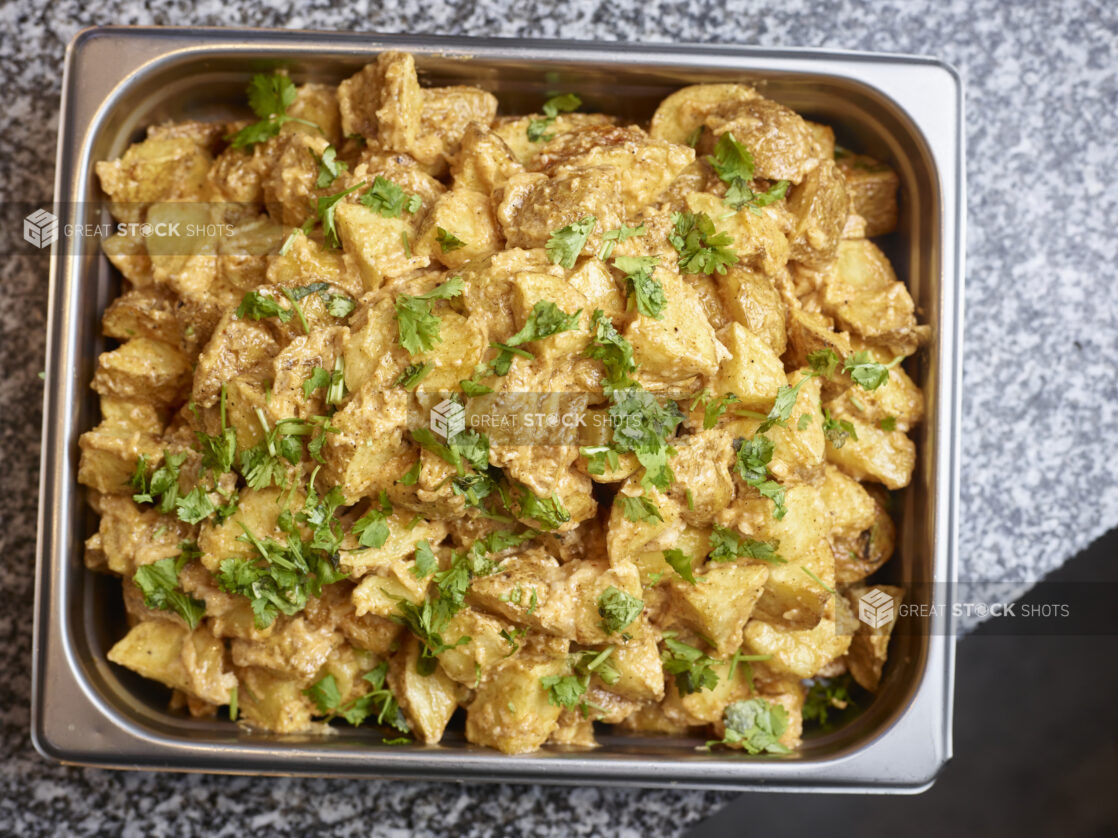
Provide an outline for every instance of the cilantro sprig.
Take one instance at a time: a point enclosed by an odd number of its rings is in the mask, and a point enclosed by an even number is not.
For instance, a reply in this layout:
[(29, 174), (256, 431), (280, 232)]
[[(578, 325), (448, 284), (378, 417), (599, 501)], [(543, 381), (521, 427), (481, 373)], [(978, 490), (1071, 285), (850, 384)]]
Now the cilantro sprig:
[(597, 218), (592, 215), (587, 215), (579, 220), (554, 231), (545, 245), (546, 252), (551, 262), (568, 269), (574, 269), (578, 257), (584, 248), (597, 223)]
[(440, 319), (432, 313), (432, 303), (437, 300), (448, 300), (463, 294), (464, 282), (460, 276), (455, 276), (425, 294), (412, 296), (403, 294), (398, 295), (395, 301), (395, 310), (398, 327), (399, 343), (412, 354), (428, 351), (441, 341), (440, 332)]
[(370, 685), (370, 691), (345, 703), (333, 674), (328, 674), (303, 691), (314, 703), (319, 715), (326, 716), (326, 721), (339, 717), (344, 719), (353, 726), (358, 726), (371, 717), (375, 719), (377, 724), (391, 727), (402, 733), (410, 733), (411, 729), (395, 697), (387, 684), (388, 662), (384, 660), (372, 670), (363, 675), (362, 679)]
[(259, 120), (226, 137), (234, 148), (248, 148), (278, 135), (283, 125), (289, 122), (295, 122), (321, 130), (316, 124), (307, 120), (287, 115), (287, 110), (294, 102), (297, 96), (296, 86), (287, 75), (277, 72), (272, 74), (255, 74), (246, 89), (249, 106)]
[(404, 210), (413, 215), (422, 207), (422, 200), (419, 195), (406, 193), (400, 186), (378, 174), (368, 190), (360, 195), (358, 200), (362, 205), (384, 217), (391, 218), (400, 217)]
[(555, 135), (547, 133), (560, 113), (573, 112), (581, 106), (582, 100), (575, 93), (565, 93), (553, 97), (547, 100), (542, 107), (544, 119), (531, 119), (526, 129), (528, 140), (534, 143), (550, 141)]
[(763, 192), (757, 193), (749, 186), (754, 176), (754, 161), (751, 153), (733, 137), (732, 133), (726, 132), (719, 139), (712, 154), (707, 160), (723, 182), (729, 186), (723, 202), (737, 211), (747, 207), (753, 213), (760, 216), (762, 208), (782, 199), (786, 194), (791, 182), (784, 180), (779, 180)]
[(659, 256), (642, 256), (638, 257), (618, 256), (613, 261), (613, 265), (625, 275), (625, 280), (637, 308), (641, 314), (656, 319), (662, 319), (666, 301), (662, 284), (653, 275), (653, 271), (659, 262)]
[(779, 739), (788, 728), (788, 713), (782, 705), (759, 697), (735, 702), (726, 707), (723, 714), (725, 734), (723, 739), (706, 743), (708, 748), (714, 745), (723, 745), (740, 748), (753, 755), (764, 753), (783, 754), (790, 752), (788, 748), (780, 743)]
[(681, 272), (688, 273), (725, 274), (727, 268), (738, 261), (738, 255), (729, 247), (733, 242), (729, 234), (717, 231), (711, 218), (706, 213), (676, 212), (672, 216), (673, 229), (668, 238), (678, 255), (678, 264)]
[(717, 562), (730, 562), (742, 558), (752, 559), (774, 564), (784, 564), (788, 561), (778, 553), (779, 542), (767, 542), (746, 537), (731, 529), (714, 524), (710, 539), (711, 550), (707, 559)]
[(602, 619), (603, 630), (608, 634), (615, 634), (625, 629), (635, 621), (644, 609), (644, 601), (612, 585), (600, 594), (597, 601), (598, 612)]
[(193, 542), (184, 541), (179, 546), (180, 552), (178, 556), (170, 556), (137, 568), (133, 580), (142, 593), (145, 605), (149, 608), (169, 611), (179, 614), (192, 630), (197, 627), (205, 612), (205, 602), (184, 593), (179, 584), (179, 574), (188, 562), (201, 556)]

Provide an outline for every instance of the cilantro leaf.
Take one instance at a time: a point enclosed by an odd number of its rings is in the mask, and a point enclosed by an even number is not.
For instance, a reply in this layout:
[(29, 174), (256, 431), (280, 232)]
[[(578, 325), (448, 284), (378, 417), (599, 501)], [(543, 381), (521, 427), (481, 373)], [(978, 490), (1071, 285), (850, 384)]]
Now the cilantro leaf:
[(181, 553), (176, 557), (167, 557), (150, 564), (139, 566), (133, 577), (134, 582), (143, 594), (145, 605), (149, 608), (171, 611), (179, 614), (192, 630), (196, 628), (205, 612), (205, 603), (184, 593), (179, 586), (179, 573), (188, 562), (199, 554), (190, 542), (183, 542), (180, 546)]
[(524, 488), (519, 498), (520, 504), (520, 515), (536, 521), (543, 529), (552, 530), (571, 520), (570, 514), (563, 505), (557, 493), (553, 493), (549, 498), (541, 498), (529, 489)]
[(540, 678), (539, 684), (548, 692), (550, 705), (572, 709), (578, 708), (582, 702), (582, 698), (587, 690), (587, 685), (573, 675), (552, 675)]
[(321, 222), (325, 242), (327, 246), (335, 249), (340, 247), (340, 242), (335, 224), (335, 216), (337, 204), (347, 195), (364, 186), (365, 182), (363, 181), (345, 190), (331, 195), (317, 197), (315, 219)]
[(282, 307), (276, 299), (262, 294), (257, 291), (250, 291), (244, 295), (241, 302), (235, 312), (235, 316), (240, 320), (249, 319), (258, 321), (268, 317), (277, 317), (281, 323), (287, 323), (294, 315), (294, 309)]
[(302, 386), (305, 398), (309, 399), (311, 395), (316, 389), (329, 387), (331, 380), (331, 373), (327, 370), (321, 367), (315, 366), (312, 371), (311, 375), (303, 381)]
[(588, 458), (587, 470), (590, 475), (602, 475), (606, 472), (607, 468), (612, 471), (618, 469), (620, 464), (618, 453), (611, 446), (605, 445), (603, 446), (586, 446), (580, 447), (580, 454)]
[(836, 353), (828, 347), (811, 352), (808, 356), (808, 362), (811, 369), (816, 374), (825, 378), (830, 378), (836, 370), (840, 359)]
[(502, 345), (506, 347), (514, 347), (529, 342), (543, 339), (550, 336), (578, 328), (578, 320), (582, 310), (578, 309), (572, 314), (566, 314), (552, 301), (542, 300), (535, 303), (523, 327)]
[(848, 438), (858, 441), (857, 433), (854, 424), (847, 420), (834, 418), (827, 408), (823, 408), (823, 430), (825, 438), (836, 449), (842, 448)]
[(611, 585), (600, 594), (597, 601), (599, 615), (602, 617), (602, 628), (608, 634), (614, 634), (626, 628), (636, 620), (644, 608), (644, 601), (616, 587)]
[(660, 260), (658, 256), (629, 257), (617, 256), (612, 264), (626, 275), (626, 282), (635, 300), (638, 311), (646, 316), (662, 320), (664, 307), (666, 303), (662, 284), (653, 277), (653, 270)]
[(904, 356), (897, 356), (887, 364), (882, 364), (873, 360), (868, 351), (862, 350), (847, 358), (842, 371), (849, 373), (852, 380), (866, 390), (876, 390), (888, 380), (888, 370), (901, 362)]
[(706, 213), (675, 212), (672, 217), (673, 229), (668, 238), (679, 255), (678, 263), (680, 271), (687, 273), (725, 274), (728, 266), (735, 264), (738, 260), (736, 253), (727, 246), (732, 244), (732, 239), (727, 232), (717, 232), (713, 222)]
[(532, 119), (529, 123), (526, 130), (528, 140), (534, 143), (550, 141), (554, 135), (546, 133), (554, 123), (556, 118), (560, 113), (573, 111), (582, 105), (581, 98), (571, 92), (555, 96), (547, 100), (542, 107), (545, 119)]
[(788, 561), (777, 553), (779, 542), (767, 542), (745, 537), (731, 529), (714, 524), (710, 539), (711, 552), (708, 557), (709, 561), (724, 562), (734, 561), (739, 558), (748, 558), (778, 564), (784, 564)]
[(623, 514), (627, 521), (638, 523), (652, 523), (664, 520), (660, 511), (652, 499), (643, 495), (639, 496), (630, 496), (618, 494), (616, 502), (621, 505)]
[(788, 727), (788, 713), (782, 705), (762, 698), (735, 701), (726, 707), (723, 714), (725, 733), (724, 740), (708, 743), (708, 747), (717, 744), (739, 747), (751, 754), (769, 753), (774, 754), (788, 753), (789, 749), (778, 741)]
[(636, 370), (632, 345), (618, 332), (609, 318), (602, 310), (598, 309), (593, 313), (592, 322), (594, 333), (593, 343), (586, 349), (586, 355), (602, 362), (606, 370), (607, 376), (603, 386), (606, 396), (612, 395), (615, 391), (628, 389), (636, 385), (629, 374)]
[(663, 636), (662, 664), (665, 672), (675, 676), (676, 685), (680, 693), (684, 695), (715, 688), (718, 684), (719, 678), (713, 667), (719, 663), (694, 647), (675, 639), (673, 632), (665, 632)]
[(448, 253), (466, 246), (466, 243), (442, 227), (436, 227), (436, 240), (440, 247), (442, 253)]
[(878, 424), (880, 429), (887, 432), (893, 432), (896, 428), (896, 417), (890, 415), (881, 419)]
[(785, 504), (785, 489), (775, 481), (768, 478), (768, 466), (773, 456), (774, 446), (771, 440), (760, 433), (748, 440), (736, 440), (734, 444), (736, 455), (734, 467), (744, 482), (757, 489), (760, 494), (774, 502), (774, 519), (782, 519), (787, 511)]
[(683, 418), (682, 412), (674, 401), (669, 400), (663, 405), (651, 394), (642, 389), (631, 388), (623, 391), (614, 391), (609, 411), (613, 434), (613, 446), (620, 453), (634, 453), (646, 472), (641, 482), (662, 490), (667, 488), (673, 479), (668, 460), (670, 449), (665, 440), (673, 434)]
[(596, 216), (588, 215), (578, 221), (554, 231), (545, 245), (546, 252), (551, 262), (558, 264), (567, 269), (573, 269), (579, 256), (586, 244), (597, 223)]
[(402, 294), (398, 295), (395, 302), (395, 308), (400, 344), (412, 354), (428, 351), (441, 341), (440, 332), (440, 319), (431, 312), (431, 301), (449, 299), (461, 295), (464, 285), (460, 276), (455, 276), (425, 294), (414, 296)]
[(608, 261), (612, 255), (615, 244), (626, 241), (630, 237), (646, 235), (647, 229), (646, 225), (642, 223), (636, 227), (630, 227), (622, 223), (620, 227), (606, 231), (602, 235), (603, 244), (598, 253), (598, 258), (604, 262)]
[(181, 497), (176, 500), (177, 516), (183, 521), (190, 524), (197, 524), (215, 512), (215, 508), (207, 493), (200, 485), (196, 485), (187, 495)]
[(691, 557), (687, 556), (681, 549), (673, 548), (662, 552), (665, 560), (678, 574), (692, 585), (696, 585), (699, 581), (695, 575)]
[(406, 390), (413, 390), (433, 368), (433, 365), (429, 363), (415, 363), (407, 366), (401, 373), (394, 382), (395, 385), (401, 387)]
[(318, 171), (315, 186), (320, 189), (330, 186), (341, 173), (348, 170), (348, 165), (343, 161), (337, 159), (337, 150), (331, 145), (324, 149), (321, 157), (314, 155), (318, 167)]
[(276, 72), (272, 74), (254, 74), (246, 90), (249, 106), (258, 118), (258, 122), (246, 126), (235, 133), (225, 137), (235, 149), (246, 148), (269, 139), (278, 135), (281, 127), (288, 122), (296, 122), (317, 128), (318, 126), (306, 120), (288, 116), (285, 111), (295, 102), (297, 94), (296, 85), (284, 74)]
[(392, 512), (392, 507), (386, 495), (382, 494), (379, 505), (371, 506), (367, 512), (353, 524), (353, 534), (358, 536), (358, 542), (362, 547), (379, 549), (385, 544), (390, 534), (390, 530), (386, 520)]
[(417, 195), (409, 195), (397, 184), (379, 175), (374, 178), (371, 187), (358, 198), (359, 202), (369, 209), (385, 217), (390, 218), (400, 217), (404, 210), (414, 214), (422, 205), (422, 199)]
[(850, 695), (851, 677), (848, 673), (836, 678), (815, 678), (807, 692), (802, 712), (805, 724), (815, 724), (824, 730), (831, 729), (830, 714), (833, 710), (844, 711), (855, 703)]
[(751, 181), (754, 174), (754, 162), (752, 154), (741, 144), (736, 140), (731, 132), (726, 132), (721, 135), (715, 146), (713, 155), (706, 158), (720, 179), (727, 183), (732, 183), (736, 180)]
[(418, 579), (423, 579), (435, 572), (438, 568), (438, 561), (428, 541), (425, 539), (416, 543), (415, 548), (415, 561), (414, 565), (410, 570), (411, 574)]

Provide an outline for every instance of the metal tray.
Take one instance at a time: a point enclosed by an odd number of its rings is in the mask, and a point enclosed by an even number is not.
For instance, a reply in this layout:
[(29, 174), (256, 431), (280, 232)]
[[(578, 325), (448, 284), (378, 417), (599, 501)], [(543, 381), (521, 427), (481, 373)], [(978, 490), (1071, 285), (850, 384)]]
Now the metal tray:
[[(63, 82), (55, 202), (60, 225), (104, 222), (93, 163), (119, 155), (149, 124), (170, 118), (221, 118), (241, 107), (248, 74), (286, 66), (297, 80), (340, 81), (389, 47), (414, 52), (425, 84), (477, 84), (498, 95), (504, 112), (530, 112), (549, 90), (577, 90), (590, 107), (646, 119), (659, 99), (685, 83), (733, 80), (756, 82), (767, 95), (835, 129), (841, 144), (884, 158), (899, 171), (902, 197), (900, 229), (885, 246), (935, 335), (929, 347), (911, 365), (928, 401), (928, 421), (916, 432), (919, 460), (913, 483), (901, 496), (898, 555), (887, 567), (888, 581), (904, 585), (953, 585), (956, 536), (964, 208), (961, 80), (950, 67), (928, 58), (721, 46), (644, 45), (267, 31), (109, 27), (83, 30), (69, 45)], [(372, 731), (344, 729), (332, 738), (254, 734), (225, 721), (187, 719), (166, 711), (166, 691), (107, 662), (106, 651), (123, 630), (118, 583), (84, 569), (81, 543), (94, 524), (76, 480), (79, 433), (95, 424), (98, 404), (88, 386), (102, 342), (98, 318), (120, 282), (95, 244), (52, 253), (37, 566), (32, 735), (40, 753), (63, 762), (112, 767), (243, 773), (751, 789), (915, 792), (928, 787), (949, 756), (954, 645), (947, 616), (906, 617), (893, 640), (886, 676), (874, 701), (850, 726), (807, 740), (797, 753), (776, 759), (697, 751), (695, 741), (619, 734), (604, 734), (601, 748), (590, 752), (553, 749), (514, 758), (472, 746), (453, 733), (440, 746), (385, 746)]]

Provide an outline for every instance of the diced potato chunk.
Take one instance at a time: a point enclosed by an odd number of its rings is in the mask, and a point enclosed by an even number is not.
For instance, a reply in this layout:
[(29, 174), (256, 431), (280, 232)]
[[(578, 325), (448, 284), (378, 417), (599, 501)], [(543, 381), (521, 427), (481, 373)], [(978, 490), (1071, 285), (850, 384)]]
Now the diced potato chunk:
[(468, 709), (466, 735), (470, 742), (495, 748), (509, 755), (537, 750), (557, 727), (561, 708), (549, 701), (549, 692), (539, 683), (543, 677), (563, 675), (566, 665), (562, 658), (551, 658), (523, 653), (497, 664), (483, 681)]
[(432, 673), (424, 675), (416, 671), (420, 655), (420, 645), (414, 636), (409, 635), (400, 651), (391, 659), (388, 678), (392, 691), (419, 741), (433, 744), (441, 739), (448, 722), (458, 706), (460, 687), (437, 665)]

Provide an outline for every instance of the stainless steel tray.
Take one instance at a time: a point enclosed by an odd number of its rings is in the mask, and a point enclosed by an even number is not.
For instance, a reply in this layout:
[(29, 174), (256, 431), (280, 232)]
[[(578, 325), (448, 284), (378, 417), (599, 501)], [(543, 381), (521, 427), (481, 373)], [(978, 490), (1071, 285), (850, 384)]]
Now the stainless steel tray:
[[(170, 118), (221, 118), (240, 106), (249, 73), (286, 66), (297, 80), (340, 81), (388, 47), (414, 52), (425, 83), (475, 83), (496, 93), (505, 112), (529, 111), (554, 88), (577, 90), (590, 107), (645, 119), (662, 96), (685, 83), (737, 80), (759, 83), (766, 94), (836, 129), (841, 143), (886, 159), (898, 170), (902, 187), (901, 225), (885, 246), (934, 332), (932, 344), (914, 363), (914, 373), (928, 400), (928, 422), (916, 433), (920, 459), (912, 485), (902, 494), (898, 555), (886, 568), (898, 584), (953, 584), (956, 535), (964, 209), (961, 81), (952, 69), (934, 60), (913, 57), (723, 46), (668, 46), (235, 30), (113, 28), (88, 29), (76, 35), (67, 52), (60, 121), (55, 206), (60, 225), (104, 222), (100, 212), (93, 162), (117, 156), (151, 123)], [(384, 746), (372, 731), (342, 729), (335, 738), (285, 737), (247, 732), (228, 722), (184, 719), (166, 711), (166, 692), (107, 662), (106, 651), (122, 630), (117, 583), (84, 570), (81, 544), (93, 523), (76, 480), (79, 434), (96, 422), (97, 404), (88, 386), (101, 344), (99, 316), (118, 288), (118, 279), (96, 246), (54, 250), (51, 269), (37, 571), (32, 733), (39, 752), (65, 762), (113, 767), (228, 772), (781, 790), (918, 791), (928, 787), (949, 756), (954, 647), (946, 616), (912, 617), (895, 636), (883, 686), (874, 701), (851, 726), (807, 741), (798, 753), (778, 759), (696, 751), (697, 742), (609, 733), (595, 752), (553, 750), (514, 758), (476, 747), (452, 735), (440, 746)]]

